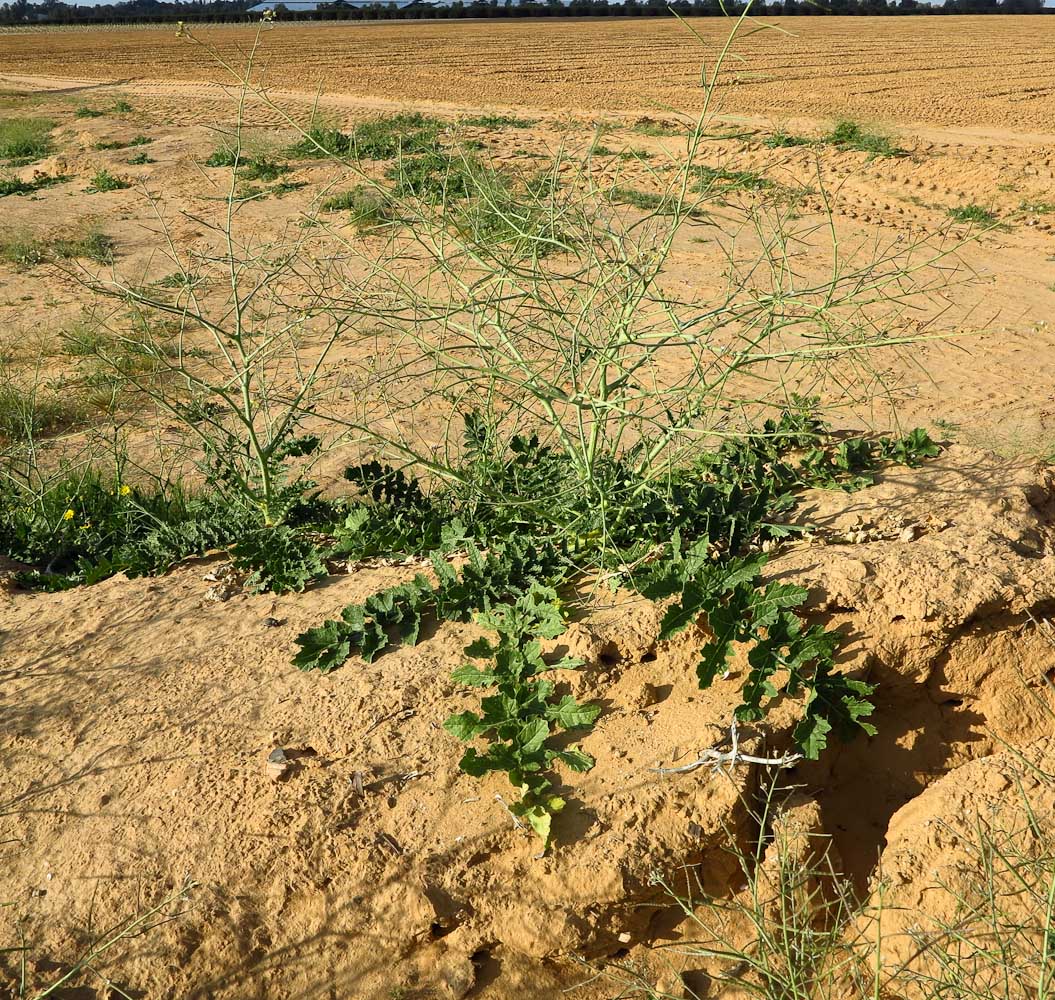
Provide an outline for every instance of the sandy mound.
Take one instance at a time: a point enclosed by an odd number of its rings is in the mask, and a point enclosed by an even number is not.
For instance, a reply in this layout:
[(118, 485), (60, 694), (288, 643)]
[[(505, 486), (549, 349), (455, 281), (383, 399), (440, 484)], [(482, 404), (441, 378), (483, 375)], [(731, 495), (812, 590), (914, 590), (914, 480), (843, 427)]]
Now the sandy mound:
[[(650, 873), (698, 862), (712, 892), (735, 888), (735, 865), (723, 845), (753, 833), (748, 812), (757, 776), (742, 766), (734, 778), (705, 771), (671, 777), (651, 771), (719, 741), (741, 682), (737, 673), (710, 692), (697, 691), (693, 669), (699, 634), (657, 645), (657, 609), (628, 595), (575, 624), (562, 642), (588, 662), (563, 680), (578, 697), (601, 700), (604, 712), (582, 745), (599, 763), (586, 775), (568, 775), (555, 845), (541, 858), (538, 841), (517, 830), (499, 799), (512, 791), (499, 776), (480, 782), (457, 771), (461, 746), (440, 727), (447, 715), (472, 704), (449, 678), (474, 630), (445, 624), (418, 647), (391, 652), (369, 666), (354, 661), (328, 677), (301, 674), (289, 665), (296, 633), (402, 576), (395, 568), (363, 571), (295, 597), (237, 596), (222, 604), (204, 600), (213, 563), (188, 563), (160, 580), (123, 579), (59, 595), (14, 594), (0, 606), (3, 687), (1, 840), (6, 842), (0, 899), (16, 901), (38, 971), (74, 956), (88, 933), (167, 895), (189, 875), (200, 884), (186, 917), (121, 946), (112, 957), (121, 987), (157, 997), (383, 997), (406, 985), (448, 996), (518, 996), (514, 971), (526, 961), (611, 954), (651, 937), (660, 904)], [(993, 751), (993, 735), (1019, 743), (1039, 738), (1050, 724), (1022, 693), (1049, 669), (1051, 649), (1030, 620), (1055, 602), (1055, 564), (1048, 473), (955, 447), (922, 470), (895, 470), (860, 494), (813, 494), (804, 513), (821, 534), (773, 560), (771, 573), (809, 585), (817, 615), (847, 630), (846, 667), (879, 682), (876, 737), (837, 748), (791, 777), (817, 796), (823, 821), (854, 874), (867, 878), (894, 812), (952, 767)], [(747, 739), (752, 747), (784, 748), (795, 707), (787, 705)], [(291, 763), (277, 780), (266, 762), (281, 747)]]
[[(925, 944), (940, 955), (967, 956), (964, 979), (957, 985), (976, 996), (994, 988), (998, 995), (1033, 995), (1030, 986), (1051, 978), (1050, 943), (1046, 951), (1043, 939), (1044, 913), (1050, 912), (1053, 869), (1050, 846), (1055, 829), (1055, 739), (1048, 737), (1022, 750), (1012, 749), (968, 763), (934, 784), (892, 818), (881, 866), (883, 900), (885, 905), (883, 957), (887, 971), (902, 966), (941, 982), (943, 962), (922, 949)], [(1008, 967), (1021, 980), (1013, 985), (1001, 981), (1007, 971), (1001, 962), (986, 958), (988, 949), (994, 957), (1004, 948)]]

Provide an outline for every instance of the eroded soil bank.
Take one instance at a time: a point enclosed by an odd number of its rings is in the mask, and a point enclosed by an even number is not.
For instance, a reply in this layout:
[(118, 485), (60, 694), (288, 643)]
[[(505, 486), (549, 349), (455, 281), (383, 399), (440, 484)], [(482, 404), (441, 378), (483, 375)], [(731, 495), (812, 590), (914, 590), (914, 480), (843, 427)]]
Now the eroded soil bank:
[[(237, 593), (224, 602), (206, 599), (220, 557), (183, 564), (161, 579), (113, 580), (56, 595), (8, 591), (0, 608), (2, 690), (0, 898), (6, 902), (3, 946), (16, 943), (15, 918), (22, 921), (34, 983), (75, 958), (99, 930), (164, 898), (190, 879), (197, 883), (183, 916), (115, 947), (99, 964), (131, 996), (256, 997), (523, 996), (554, 997), (589, 976), (578, 960), (641, 955), (681, 931), (653, 877), (696, 864), (709, 893), (733, 895), (743, 878), (727, 847), (758, 836), (751, 814), (763, 777), (751, 766), (674, 775), (656, 772), (724, 740), (745, 664), (709, 691), (698, 691), (693, 667), (701, 631), (657, 644), (658, 609), (642, 599), (619, 594), (575, 623), (562, 641), (586, 666), (562, 679), (579, 699), (598, 700), (604, 711), (582, 745), (598, 762), (586, 775), (567, 775), (554, 845), (545, 857), (502, 805), (513, 793), (504, 778), (475, 779), (458, 772), (461, 746), (440, 724), (469, 703), (450, 676), (475, 630), (448, 624), (367, 666), (354, 659), (328, 677), (299, 673), (289, 663), (299, 631), (408, 573), (403, 566), (364, 569), (292, 597)], [(935, 869), (956, 864), (931, 819), (968, 824), (976, 795), (1012, 811), (1009, 747), (1042, 758), (1051, 730), (1052, 649), (1046, 623), (1055, 605), (1055, 509), (1052, 472), (954, 445), (920, 470), (892, 469), (861, 493), (811, 493), (801, 512), (817, 533), (777, 554), (769, 573), (810, 587), (812, 615), (846, 633), (841, 668), (878, 683), (875, 737), (840, 746), (785, 776), (864, 891), (880, 857), (897, 875), (899, 900), (927, 908)], [(786, 750), (796, 706), (787, 704), (742, 739), (758, 753)], [(597, 980), (570, 996), (614, 996), (613, 984)], [(290, 759), (285, 769), (267, 766), (276, 747)], [(108, 995), (99, 979), (85, 996)]]

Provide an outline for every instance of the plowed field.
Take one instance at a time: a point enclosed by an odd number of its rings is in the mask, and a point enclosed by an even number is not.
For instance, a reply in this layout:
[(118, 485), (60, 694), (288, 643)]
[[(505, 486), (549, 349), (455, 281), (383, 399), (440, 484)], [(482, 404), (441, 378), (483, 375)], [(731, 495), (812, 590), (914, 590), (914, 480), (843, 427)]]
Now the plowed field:
[[(659, 105), (692, 112), (702, 100), (697, 84), (702, 63), (712, 61), (730, 29), (726, 19), (708, 18), (691, 22), (701, 41), (679, 23), (660, 19), (514, 22), (276, 25), (261, 31), (258, 61), (269, 85), (301, 91), (314, 89), (391, 100), (528, 106), (541, 109), (640, 110)], [(738, 114), (818, 117), (846, 114), (902, 123), (1044, 131), (1055, 129), (1055, 18), (1007, 17), (825, 18), (772, 18), (775, 29), (739, 39), (723, 92), (723, 105)], [(197, 44), (171, 29), (14, 33), (0, 38), (0, 66), (6, 73), (114, 81), (226, 81), (215, 55), (240, 63), (258, 35), (256, 27), (196, 28)]]

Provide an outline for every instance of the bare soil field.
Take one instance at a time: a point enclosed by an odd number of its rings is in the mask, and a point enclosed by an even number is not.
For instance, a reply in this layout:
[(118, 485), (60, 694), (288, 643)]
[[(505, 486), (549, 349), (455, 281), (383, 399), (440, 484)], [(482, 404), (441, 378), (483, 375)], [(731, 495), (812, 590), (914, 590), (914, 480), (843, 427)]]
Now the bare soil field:
[[(650, 17), (640, 20), (510, 23), (311, 25), (279, 25), (265, 29), (230, 27), (194, 29), (204, 46), (177, 37), (172, 29), (90, 32), (38, 32), (0, 36), (0, 69), (6, 73), (113, 82), (226, 82), (216, 69), (216, 57), (237, 62), (260, 39), (259, 65), (262, 81), (271, 87), (416, 103), (425, 99), (457, 107), (510, 106), (589, 113), (667, 109), (694, 114), (701, 100), (698, 83), (704, 49), (684, 26)], [(1055, 59), (1047, 20), (1009, 16), (920, 18), (773, 18), (774, 30), (743, 39), (721, 89), (722, 109), (732, 114), (819, 118), (844, 115), (901, 124), (1051, 133), (1055, 115)], [(705, 46), (718, 47), (727, 34), (727, 24), (719, 18), (693, 20)], [(191, 109), (195, 121), (211, 112), (208, 106)]]
[[(781, 282), (788, 315), (806, 310), (833, 267), (869, 302), (846, 321), (845, 338), (882, 346), (867, 371), (833, 365), (813, 388), (838, 427), (899, 434), (918, 424), (943, 446), (881, 465), (871, 478), (801, 491), (790, 532), (750, 546), (772, 557), (754, 584), (801, 587), (801, 621), (839, 631), (836, 675), (876, 685), (874, 727), (809, 759), (797, 755), (799, 700), (779, 698), (767, 718), (728, 724), (757, 663), (744, 638), (709, 687), (696, 682), (701, 645), (714, 637), (710, 614), (661, 639), (668, 598), (576, 578), (560, 631), (540, 641), (560, 694), (599, 707), (595, 725), (559, 745), (595, 764), (559, 772), (552, 836), (539, 845), (504, 774), (471, 775), (458, 765), (463, 743), (443, 721), (479, 703), (457, 674), (486, 622), (427, 619), (412, 643), (320, 673), (292, 666), (303, 631), (430, 567), (420, 553), (330, 557), (305, 588), (260, 593), (217, 544), (153, 577), (117, 572), (66, 590), (27, 589), (23, 561), (0, 560), (0, 901), (0, 997), (401, 1000), (570, 1000), (983, 995), (1003, 970), (969, 946), (975, 977), (948, 983), (928, 948), (998, 929), (1015, 961), (1007, 998), (1048, 995), (1053, 859), (1055, 512), (1055, 47), (1038, 32), (1055, 18), (789, 18), (738, 43), (690, 174), (707, 203), (678, 229), (657, 281), (685, 313), (706, 312), (730, 284), (765, 304)], [(404, 185), (401, 148), (355, 168), (298, 146), (312, 122), (349, 134), (411, 114), (436, 156), (454, 148), (532, 186), (587, 193), (616, 234), (661, 210), (688, 152), (700, 68), (729, 30), (719, 19), (696, 21), (702, 44), (673, 22), (642, 21), (218, 27), (177, 38), (173, 30), (0, 33), (0, 122), (25, 121), (38, 151), (0, 168), (0, 445), (21, 455), (12, 401), (31, 384), (55, 410), (30, 448), (43, 467), (121, 438), (130, 456), (113, 504), (161, 466), (177, 478), (189, 431), (212, 412), (152, 409), (143, 343), (196, 367), (232, 345), (178, 316), (189, 305), (229, 324), (231, 259), (295, 259), (275, 306), (252, 301), (248, 324), (280, 323), (289, 302), (313, 317), (290, 341), (311, 348), (378, 260), (413, 260), (415, 234), (381, 211), (366, 225), (349, 184)], [(328, 360), (332, 405), (436, 456), (452, 431), (451, 395), (415, 370), (378, 390), (379, 373), (402, 356), (374, 329), (336, 341)], [(369, 455), (342, 441), (311, 469), (326, 496), (349, 492), (345, 467)], [(680, 382), (689, 348), (659, 358), (647, 374), (657, 393)], [(58, 531), (93, 531), (74, 494), (57, 506)], [(254, 88), (243, 94), (217, 55), (239, 68), (256, 43)], [(420, 275), (410, 264), (386, 309), (413, 299)], [(791, 982), (792, 953), (807, 954), (808, 988)], [(174, 315), (134, 309), (137, 297), (179, 304)], [(729, 765), (676, 771), (698, 754), (716, 754)], [(872, 281), (893, 268), (898, 280), (873, 302)], [(765, 394), (794, 388), (762, 368)], [(784, 954), (758, 928), (788, 931)], [(63, 989), (47, 988), (87, 954)], [(549, 548), (592, 544), (589, 532)]]

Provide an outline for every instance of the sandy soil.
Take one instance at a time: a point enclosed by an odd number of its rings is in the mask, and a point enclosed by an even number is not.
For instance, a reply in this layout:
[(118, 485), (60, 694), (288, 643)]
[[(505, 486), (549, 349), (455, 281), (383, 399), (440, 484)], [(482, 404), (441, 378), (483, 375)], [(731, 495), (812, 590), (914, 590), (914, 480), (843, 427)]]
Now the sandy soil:
[[(553, 997), (587, 978), (575, 961), (629, 954), (647, 964), (651, 947), (671, 938), (676, 922), (651, 872), (676, 882), (694, 864), (709, 893), (737, 891), (742, 878), (728, 845), (753, 836), (751, 812), (760, 776), (746, 764), (733, 774), (653, 772), (723, 740), (722, 721), (736, 702), (744, 661), (710, 691), (698, 691), (693, 671), (699, 634), (656, 644), (657, 607), (624, 596), (583, 616), (553, 650), (585, 659), (585, 667), (563, 679), (580, 699), (600, 699), (604, 712), (582, 746), (599, 761), (589, 774), (568, 776), (553, 849), (540, 858), (536, 841), (514, 827), (500, 800), (510, 792), (502, 775), (478, 782), (457, 771), (458, 745), (439, 725), (465, 698), (448, 677), (473, 629), (449, 625), (367, 666), (354, 660), (328, 677), (299, 673), (288, 664), (294, 637), (302, 628), (401, 576), (400, 569), (363, 570), (305, 594), (278, 598), (237, 594), (225, 603), (207, 601), (209, 560), (184, 565), (162, 579), (108, 582), (59, 595), (13, 595), (0, 604), (3, 781), (1, 897), (16, 902), (38, 977), (71, 957), (89, 932), (163, 898), (189, 876), (199, 883), (183, 918), (123, 944), (101, 964), (122, 988), (150, 996), (227, 997), (422, 996)], [(955, 446), (923, 470), (894, 470), (861, 494), (811, 494), (802, 513), (822, 528), (815, 541), (790, 547), (771, 564), (771, 575), (809, 587), (813, 612), (847, 633), (842, 668), (879, 682), (876, 737), (853, 742), (787, 773), (786, 786), (817, 800), (821, 829), (833, 837), (848, 870), (865, 884), (884, 842), (907, 864), (913, 814), (896, 812), (939, 778), (1009, 745), (1022, 747), (1051, 733), (1050, 640), (1032, 621), (1055, 601), (1055, 538), (1050, 473)], [(795, 708), (786, 704), (744, 736), (746, 748), (778, 754), (787, 746)], [(281, 747), (293, 765), (277, 780), (266, 762)], [(612, 996), (612, 981), (604, 980), (567, 996)], [(865, 524), (876, 540), (850, 545), (840, 539)], [(696, 963), (694, 975), (718, 976), (722, 963)]]
[[(173, 29), (113, 31), (101, 33), (55, 32), (0, 35), (3, 72), (140, 83), (151, 81), (226, 81), (216, 68), (216, 55), (238, 65), (259, 37), (257, 60), (262, 80), (276, 88), (325, 91), (402, 101), (431, 100), (456, 105), (502, 105), (589, 112), (668, 109), (693, 112), (700, 104), (698, 85), (701, 63), (713, 60), (730, 27), (718, 17), (693, 20), (702, 42), (677, 23), (650, 18), (634, 20), (511, 23), (278, 25), (259, 32), (253, 27), (195, 28), (200, 44), (175, 36)], [(1055, 115), (1055, 60), (1048, 23), (1037, 17), (881, 18), (765, 18), (779, 30), (742, 38), (728, 70), (722, 110), (738, 114), (764, 114), (787, 118), (848, 114), (889, 122), (1050, 132)]]
[[(933, 247), (963, 244), (927, 281), (937, 292), (914, 300), (904, 319), (922, 339), (907, 356), (876, 358), (894, 403), (842, 415), (852, 425), (930, 424), (943, 432), (953, 426), (961, 438), (1009, 454), (1051, 455), (1055, 343), (1050, 311), (1055, 303), (1055, 137), (990, 128), (975, 135), (945, 128), (899, 128), (894, 138), (910, 155), (891, 159), (826, 147), (771, 149), (764, 144), (777, 118), (736, 124), (740, 138), (709, 138), (699, 159), (716, 168), (757, 173), (803, 193), (792, 232), (803, 244), (795, 265), (813, 279), (823, 276), (833, 253), (823, 210), (832, 211), (844, 262), (894, 254), (926, 234)], [(224, 172), (203, 170), (200, 163), (216, 147), (216, 128), (230, 127), (237, 116), (236, 95), (217, 84), (102, 84), (0, 74), (0, 84), (13, 90), (3, 101), (11, 113), (47, 114), (59, 123), (54, 159), (19, 171), (26, 180), (40, 172), (68, 178), (32, 197), (5, 198), (2, 231), (15, 234), (53, 233), (95, 222), (116, 239), (117, 269), (127, 281), (158, 280), (175, 270), (160, 237), (159, 212), (181, 252), (208, 244), (200, 218), (214, 218), (226, 190)], [(0, 338), (17, 345), (17, 357), (66, 328), (92, 300), (82, 289), (45, 266), (19, 270), (0, 265)], [(570, 113), (543, 113), (531, 129), (465, 129), (499, 165), (542, 164), (558, 147), (584, 154), (594, 135), (595, 121)], [(680, 140), (649, 137), (636, 131), (637, 116), (612, 116), (601, 141), (615, 151), (634, 150), (650, 157), (645, 162), (595, 158), (589, 167), (594, 182), (659, 192), (683, 148)], [(339, 172), (318, 163), (296, 163), (286, 179), (305, 187), (244, 206), (238, 227), (260, 241), (288, 236), (321, 190), (343, 188)], [(713, 293), (721, 281), (700, 282), (700, 274), (724, 274), (731, 242), (702, 226), (685, 229), (667, 269), (672, 289), (695, 300)], [(264, 148), (281, 161), (281, 148), (295, 136), (288, 119), (303, 121), (315, 99), (311, 94), (273, 94), (274, 106), (250, 98), (242, 117)], [(321, 113), (344, 125), (397, 108), (415, 108), (450, 118), (473, 109), (425, 102), (393, 103), (338, 94), (320, 100)], [(949, 211), (973, 203), (992, 211), (1005, 227), (982, 234), (950, 220)], [(129, 152), (95, 149), (100, 141), (125, 140), (144, 132), (152, 137), (149, 166), (128, 166)], [(72, 110), (83, 103), (103, 107), (120, 96), (134, 104), (132, 115), (77, 119)], [(130, 190), (86, 195), (89, 179), (102, 167), (134, 183)], [(805, 135), (822, 135), (828, 123), (817, 119), (797, 126)], [(749, 256), (753, 244), (741, 234), (737, 251)], [(580, 168), (569, 161), (565, 176)], [(23, 303), (36, 303), (30, 316)]]
[[(400, 577), (391, 567), (335, 578), (305, 595), (206, 601), (211, 561), (190, 563), (155, 581), (122, 579), (60, 595), (5, 594), (0, 605), (0, 897), (24, 923), (34, 982), (45, 982), (100, 927), (164, 897), (189, 877), (197, 881), (186, 916), (110, 953), (104, 967), (130, 995), (243, 998), (611, 997), (610, 979), (562, 994), (592, 974), (578, 962), (629, 959), (655, 972), (663, 966), (655, 947), (682, 934), (650, 875), (699, 864), (714, 891), (732, 894), (743, 887), (723, 846), (750, 839), (758, 774), (662, 776), (650, 770), (720, 741), (736, 678), (702, 695), (692, 683), (693, 641), (655, 644), (656, 608), (624, 597), (584, 615), (567, 640), (588, 664), (566, 683), (606, 706), (587, 744), (599, 767), (570, 779), (555, 851), (541, 860), (496, 799), (506, 788), (465, 778), (440, 720), (463, 706), (448, 676), (472, 630), (445, 626), (417, 646), (319, 678), (289, 666), (293, 636), (348, 602)], [(927, 423), (935, 432), (1016, 455), (1051, 456), (1055, 374), (1055, 164), (1050, 51), (1035, 40), (1036, 18), (802, 19), (778, 45), (753, 39), (723, 95), (725, 118), (742, 134), (708, 139), (707, 163), (817, 189), (799, 200), (802, 275), (822, 273), (831, 256), (819, 188), (826, 190), (843, 253), (863, 260), (929, 233), (954, 242), (972, 235), (947, 210), (975, 202), (992, 209), (1007, 226), (962, 243), (941, 286), (908, 317), (929, 341), (879, 362), (894, 406), (842, 408), (847, 424)], [(928, 880), (945, 847), (927, 820), (944, 814), (963, 824), (998, 795), (1013, 762), (996, 756), (1005, 742), (1045, 760), (1051, 651), (1044, 625), (1055, 603), (1055, 541), (1050, 470), (956, 446), (921, 471), (895, 470), (863, 494), (812, 496), (808, 516), (825, 527), (814, 543), (782, 552), (772, 571), (810, 587), (812, 613), (848, 632), (844, 667), (881, 682), (876, 738), (842, 747), (791, 776), (863, 894), (882, 851), (908, 902), (932, 896)], [(679, 143), (635, 130), (657, 100), (691, 108), (697, 51), (670, 24), (644, 22), (511, 25), (279, 27), (264, 34), (262, 53), (277, 105), (302, 122), (321, 83), (323, 114), (342, 125), (399, 107), (454, 117), (481, 107), (513, 109), (538, 120), (532, 127), (466, 130), (498, 162), (538, 162), (560, 146), (584, 152), (603, 117), (605, 146), (649, 153), (649, 161), (592, 161), (593, 179), (656, 191)], [(35, 195), (0, 201), (0, 234), (54, 235), (97, 223), (116, 240), (117, 269), (131, 282), (155, 282), (171, 273), (154, 204), (179, 250), (202, 248), (222, 202), (224, 177), (200, 165), (235, 117), (235, 102), (202, 48), (161, 31), (0, 35), (0, 113), (55, 119), (55, 156), (19, 171), (66, 178)], [(57, 339), (92, 303), (82, 285), (50, 268), (0, 265), (0, 345), (5, 363), (62, 379), (79, 368)], [(780, 125), (818, 137), (844, 111), (887, 122), (909, 155), (891, 160), (827, 147), (770, 149), (764, 139)], [(262, 240), (294, 231), (319, 190), (339, 179), (333, 167), (309, 160), (283, 178), (306, 186), (246, 204), (239, 223)], [(711, 295), (728, 246), (702, 225), (680, 236), (665, 278), (689, 297)], [(279, 152), (294, 133), (276, 108), (251, 99), (245, 115), (261, 148)], [(789, 714), (780, 711), (748, 740), (777, 751), (787, 745)], [(96, 147), (147, 133), (152, 164), (128, 165), (130, 151)], [(100, 167), (136, 182), (128, 191), (84, 192)], [(109, 107), (119, 96), (134, 105), (131, 114), (76, 118), (76, 106)], [(230, 54), (252, 36), (227, 27), (203, 35)], [(713, 963), (685, 960), (692, 983), (707, 984), (726, 971)], [(442, 434), (443, 413), (421, 407), (414, 419), (425, 437)], [(281, 746), (294, 763), (280, 781), (268, 774), (267, 755)], [(847, 544), (846, 533), (871, 527), (868, 543)]]

